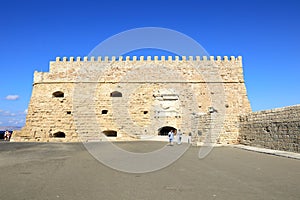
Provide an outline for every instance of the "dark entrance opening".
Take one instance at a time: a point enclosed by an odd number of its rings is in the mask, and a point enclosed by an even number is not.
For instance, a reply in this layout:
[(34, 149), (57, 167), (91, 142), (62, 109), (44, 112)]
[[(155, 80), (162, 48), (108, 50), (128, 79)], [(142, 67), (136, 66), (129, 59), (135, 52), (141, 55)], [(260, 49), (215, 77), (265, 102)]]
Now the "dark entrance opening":
[(108, 137), (117, 137), (117, 131), (109, 130), (105, 131), (103, 131), (103, 135), (104, 134)]
[(113, 97), (122, 97), (122, 93), (117, 91), (115, 91), (111, 93), (110, 96)]
[(176, 129), (177, 130), (176, 128), (170, 126), (166, 126), (164, 127), (163, 127), (159, 129), (158, 130), (158, 135), (164, 136), (169, 134), (167, 133), (169, 133), (172, 129), (174, 133)]
[(57, 91), (53, 93), (52, 96), (55, 97), (61, 98), (64, 97), (64, 93), (60, 91)]
[(65, 133), (61, 132), (57, 132), (53, 134), (53, 137), (58, 138), (65, 138)]
[(108, 110), (102, 110), (101, 113), (103, 114), (107, 114), (108, 112)]

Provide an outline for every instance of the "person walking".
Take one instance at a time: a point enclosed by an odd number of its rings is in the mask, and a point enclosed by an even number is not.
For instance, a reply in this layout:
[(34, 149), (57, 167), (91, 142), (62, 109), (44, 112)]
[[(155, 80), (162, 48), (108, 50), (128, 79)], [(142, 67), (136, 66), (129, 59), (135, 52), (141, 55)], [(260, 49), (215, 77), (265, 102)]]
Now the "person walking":
[(11, 133), (7, 130), (6, 130), (4, 135), (4, 139), (5, 141), (9, 141), (11, 136)]
[(177, 135), (177, 144), (181, 144), (182, 138), (182, 134), (180, 130), (181, 129), (178, 129), (177, 133), (176, 137)]
[(173, 130), (170, 130), (169, 134), (168, 132), (169, 141), (169, 143), (172, 147), (173, 145), (174, 135)]

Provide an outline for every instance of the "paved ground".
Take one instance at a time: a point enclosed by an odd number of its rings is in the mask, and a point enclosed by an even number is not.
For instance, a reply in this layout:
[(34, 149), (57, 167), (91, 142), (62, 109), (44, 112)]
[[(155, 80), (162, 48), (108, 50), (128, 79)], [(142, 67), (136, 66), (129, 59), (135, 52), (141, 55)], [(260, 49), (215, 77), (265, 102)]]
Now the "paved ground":
[[(178, 161), (163, 169), (155, 172), (143, 174), (129, 174), (113, 170), (103, 165), (96, 160), (87, 152), (82, 144), (26, 143), (18, 143), (0, 142), (0, 199), (6, 200), (17, 199), (67, 199), (71, 200), (84, 199), (152, 199), (182, 199), (240, 199), (300, 199), (300, 160), (253, 152), (230, 147), (216, 147), (205, 159), (199, 160), (197, 156), (199, 148), (191, 147)], [(165, 145), (165, 143), (157, 142), (131, 142), (117, 144), (124, 149), (136, 152), (147, 152)]]

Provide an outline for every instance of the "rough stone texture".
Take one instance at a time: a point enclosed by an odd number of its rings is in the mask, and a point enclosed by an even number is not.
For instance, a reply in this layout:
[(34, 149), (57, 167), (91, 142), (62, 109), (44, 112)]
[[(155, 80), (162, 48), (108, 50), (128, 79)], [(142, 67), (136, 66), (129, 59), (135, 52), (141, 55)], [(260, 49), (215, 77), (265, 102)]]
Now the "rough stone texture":
[(192, 134), (193, 143), (207, 142), (207, 135), (211, 128), (214, 133), (210, 142), (229, 143), (236, 143), (238, 135), (239, 115), (251, 112), (244, 82), (241, 57), (204, 57), (196, 57), (177, 57), (173, 58), (157, 57), (144, 59), (144, 57), (108, 58), (86, 58), (58, 58), (50, 63), (50, 72), (35, 72), (32, 95), (29, 106), (25, 125), (21, 131), (16, 131), (13, 135), (14, 141), (76, 141), (99, 140), (105, 139), (102, 134), (117, 132), (116, 140), (129, 140), (136, 139), (146, 136), (156, 136), (162, 127), (170, 126), (180, 130), (185, 134)]
[(239, 142), (242, 144), (273, 149), (277, 150), (281, 150), (295, 152), (300, 152), (299, 144), (300, 142), (300, 105), (296, 105), (287, 107), (275, 109), (256, 112), (251, 113), (240, 116), (240, 131)]

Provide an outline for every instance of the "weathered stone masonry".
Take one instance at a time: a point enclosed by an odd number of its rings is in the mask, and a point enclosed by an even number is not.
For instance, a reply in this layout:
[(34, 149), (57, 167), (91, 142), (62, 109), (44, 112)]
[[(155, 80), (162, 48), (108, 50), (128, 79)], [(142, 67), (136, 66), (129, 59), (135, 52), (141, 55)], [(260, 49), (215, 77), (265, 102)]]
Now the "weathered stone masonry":
[[(66, 142), (75, 141), (102, 140), (103, 134), (119, 140), (127, 140), (138, 139), (145, 135), (155, 136), (171, 128), (180, 129), (185, 134), (191, 134), (193, 144), (200, 144), (209, 137), (212, 129), (217, 130), (221, 133), (213, 136), (212, 142), (227, 143), (236, 143), (287, 151), (300, 152), (300, 105), (257, 112), (252, 113), (244, 82), (241, 57), (200, 57), (175, 57), (147, 58), (134, 56), (125, 58), (121, 57), (89, 58), (58, 58), (50, 63), (50, 72), (35, 72), (32, 95), (29, 106), (25, 125), (21, 131), (14, 131), (13, 140), (18, 141), (59, 141)], [(212, 108), (223, 112), (224, 118), (220, 120), (217, 112), (209, 112)], [(211, 78), (212, 73), (218, 75)]]
[[(237, 143), (239, 128), (239, 115), (251, 112), (250, 104), (248, 99), (243, 76), (242, 57), (199, 57), (167, 57), (138, 57), (134, 57), (90, 58), (58, 58), (50, 63), (50, 72), (34, 72), (34, 78), (33, 89), (25, 125), (22, 130), (14, 133), (14, 141), (60, 141), (101, 140), (102, 134), (113, 137), (118, 140), (128, 140), (140, 138), (144, 135), (154, 136), (160, 134), (164, 127), (170, 127), (181, 130), (185, 134), (192, 134), (193, 143), (202, 142), (208, 129), (215, 126), (221, 133), (214, 139), (221, 143)], [(217, 113), (209, 113), (212, 108), (220, 112), (224, 110), (224, 121), (222, 127), (218, 127)]]
[(296, 105), (287, 107), (255, 112), (243, 115), (240, 118), (239, 142), (242, 144), (273, 149), (280, 150), (296, 152), (300, 152), (299, 143), (300, 145), (300, 105)]

